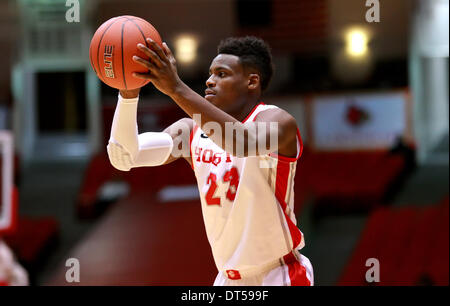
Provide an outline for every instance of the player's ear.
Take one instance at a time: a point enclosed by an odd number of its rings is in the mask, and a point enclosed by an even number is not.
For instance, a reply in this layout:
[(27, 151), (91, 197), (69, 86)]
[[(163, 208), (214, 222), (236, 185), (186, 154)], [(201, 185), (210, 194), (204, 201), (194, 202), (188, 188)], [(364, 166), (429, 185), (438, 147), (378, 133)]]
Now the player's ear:
[(253, 90), (257, 88), (257, 87), (260, 83), (260, 76), (258, 74), (254, 73), (250, 73), (248, 77), (248, 88)]

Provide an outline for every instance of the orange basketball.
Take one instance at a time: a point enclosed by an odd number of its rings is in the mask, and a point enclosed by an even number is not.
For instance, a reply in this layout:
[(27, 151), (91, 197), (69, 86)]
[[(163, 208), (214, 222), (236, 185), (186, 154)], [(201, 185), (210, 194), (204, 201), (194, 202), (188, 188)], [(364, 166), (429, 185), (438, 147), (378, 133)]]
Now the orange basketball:
[(143, 86), (150, 81), (132, 77), (132, 72), (148, 73), (147, 69), (132, 60), (132, 56), (136, 55), (144, 59), (149, 59), (146, 55), (137, 48), (137, 44), (141, 43), (148, 46), (145, 38), (151, 38), (162, 47), (162, 41), (160, 36), (156, 29), (148, 22), (141, 18), (133, 16), (118, 16), (110, 19), (102, 24), (95, 33), (91, 41), (89, 51), (91, 64), (95, 72), (102, 82), (116, 89), (135, 89)]

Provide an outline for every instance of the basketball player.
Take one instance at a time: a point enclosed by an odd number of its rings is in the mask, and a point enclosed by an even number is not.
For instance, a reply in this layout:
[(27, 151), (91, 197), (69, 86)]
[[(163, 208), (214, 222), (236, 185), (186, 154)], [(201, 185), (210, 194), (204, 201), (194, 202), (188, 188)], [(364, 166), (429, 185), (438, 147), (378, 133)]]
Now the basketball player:
[[(218, 54), (211, 63), (204, 96), (199, 95), (182, 82), (177, 73), (175, 58), (165, 42), (162, 48), (149, 38), (147, 46), (138, 43), (138, 48), (148, 56), (148, 61), (134, 55), (133, 60), (149, 69), (147, 74), (134, 74), (136, 78), (149, 79), (156, 88), (171, 98), (190, 117), (179, 120), (162, 132), (151, 132), (138, 134), (136, 119), (139, 90), (120, 90), (107, 151), (112, 165), (119, 170), (127, 171), (134, 167), (164, 165), (182, 157), (191, 165), (197, 179), (206, 231), (219, 272), (213, 285), (313, 285), (313, 269), (308, 259), (298, 251), (305, 245), (303, 235), (296, 225), (293, 185), (297, 161), (302, 151), (302, 143), (295, 119), (285, 111), (273, 105), (267, 105), (261, 102), (261, 94), (267, 88), (273, 72), (271, 51), (264, 41), (255, 37), (224, 39), (218, 47)], [(271, 135), (270, 123), (277, 123), (276, 135), (278, 142), (276, 147), (267, 148)], [(237, 136), (240, 132), (243, 137), (229, 136), (226, 131), (232, 123)], [(172, 154), (180, 147), (187, 154)], [(212, 122), (216, 123), (214, 129), (207, 127)]]

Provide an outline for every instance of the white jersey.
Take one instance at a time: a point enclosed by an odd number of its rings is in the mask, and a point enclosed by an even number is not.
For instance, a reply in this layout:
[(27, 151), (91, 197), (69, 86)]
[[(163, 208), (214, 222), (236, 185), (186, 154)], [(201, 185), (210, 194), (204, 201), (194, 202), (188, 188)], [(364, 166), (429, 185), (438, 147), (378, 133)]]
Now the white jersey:
[[(296, 219), (294, 213), (294, 179), (297, 161), (302, 151), (302, 141), (297, 128), (297, 155), (294, 159), (272, 154), (260, 156), (241, 158), (235, 157), (225, 151), (208, 138), (198, 126), (194, 124), (190, 139), (190, 145), (192, 165), (197, 181), (200, 194), (203, 215), (207, 236), (212, 249), (214, 260), (219, 271), (237, 270), (242, 271), (259, 267), (282, 257), (296, 249), (301, 249), (304, 245), (303, 235), (296, 225)], [(258, 113), (277, 106), (261, 103), (256, 106), (243, 122), (254, 121)], [(272, 167), (267, 168), (261, 167), (260, 161), (271, 163)]]

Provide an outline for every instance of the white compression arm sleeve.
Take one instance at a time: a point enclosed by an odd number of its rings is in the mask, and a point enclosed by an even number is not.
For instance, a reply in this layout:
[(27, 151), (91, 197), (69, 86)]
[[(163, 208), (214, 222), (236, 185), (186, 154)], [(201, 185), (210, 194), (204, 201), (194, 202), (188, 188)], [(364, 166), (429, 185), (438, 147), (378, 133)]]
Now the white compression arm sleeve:
[(129, 171), (132, 167), (151, 166), (157, 166), (163, 164), (167, 159), (172, 151), (173, 145), (172, 137), (168, 133), (162, 132), (149, 132), (138, 135), (137, 120), (136, 122), (138, 98), (128, 99), (123, 99), (119, 93), (118, 101), (115, 112), (111, 129), (111, 133), (107, 149), (108, 154), (111, 164), (117, 169), (124, 171)]

